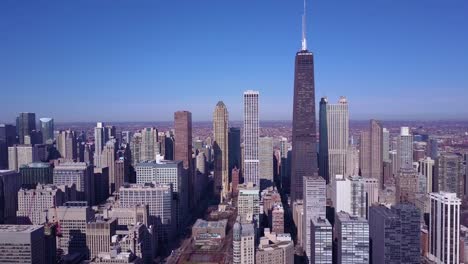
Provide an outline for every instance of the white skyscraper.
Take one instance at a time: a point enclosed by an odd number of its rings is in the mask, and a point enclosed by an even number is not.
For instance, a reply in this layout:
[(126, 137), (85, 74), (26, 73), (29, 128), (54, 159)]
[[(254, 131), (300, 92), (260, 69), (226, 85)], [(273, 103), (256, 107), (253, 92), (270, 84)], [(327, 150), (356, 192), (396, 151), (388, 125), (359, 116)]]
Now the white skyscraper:
[(347, 172), (346, 167), (347, 164), (346, 155), (348, 151), (349, 129), (349, 118), (348, 103), (346, 97), (340, 97), (340, 98), (337, 104), (327, 104), (327, 127), (328, 149), (329, 176), (332, 181), (334, 180), (336, 175), (341, 175), (350, 176), (344, 174)]
[(238, 186), (238, 215), (240, 218), (241, 223), (250, 223), (254, 220), (259, 221), (260, 210), (259, 191), (259, 186), (252, 186), (252, 182), (247, 184), (242, 184)]
[(390, 158), (389, 154), (390, 148), (390, 134), (387, 128), (383, 128), (383, 145), (382, 149), (383, 159), (384, 162), (390, 162)]
[(458, 198), (456, 193), (439, 192), (430, 194), (431, 205), (429, 227), (429, 257), (437, 263), (452, 264), (456, 264), (460, 263), (459, 245), (460, 237), (460, 210), (461, 200)]
[[(405, 168), (408, 169), (413, 168), (413, 136), (411, 135), (408, 127), (401, 127), (401, 131), (400, 135), (398, 139), (398, 148), (397, 153), (399, 161), (400, 166), (399, 169)], [(394, 172), (395, 174), (398, 172)]]
[(310, 258), (311, 254), (311, 220), (318, 217), (322, 218), (326, 218), (326, 184), (325, 180), (320, 176), (303, 176), (303, 206), (304, 208), (302, 232), (303, 232), (302, 239), (303, 237), (303, 247), (305, 251), (308, 258)]
[(251, 182), (256, 185), (259, 186), (260, 181), (259, 176), (259, 155), (258, 150), (259, 130), (259, 92), (257, 91), (247, 90), (249, 91), (244, 92), (244, 131), (243, 129), (244, 137), (244, 182)]
[(99, 168), (102, 167), (101, 164), (101, 159), (102, 151), (105, 143), (105, 130), (104, 123), (100, 122), (99, 121), (94, 129), (94, 142), (95, 146), (94, 157), (94, 165)]
[[(419, 160), (419, 165), (418, 169), (420, 173), (420, 174), (424, 175), (426, 182), (425, 187), (426, 185), (426, 193), (431, 193), (433, 190), (433, 183), (434, 169), (435, 161), (429, 157), (424, 158), (426, 159)], [(422, 190), (419, 191), (422, 193)]]

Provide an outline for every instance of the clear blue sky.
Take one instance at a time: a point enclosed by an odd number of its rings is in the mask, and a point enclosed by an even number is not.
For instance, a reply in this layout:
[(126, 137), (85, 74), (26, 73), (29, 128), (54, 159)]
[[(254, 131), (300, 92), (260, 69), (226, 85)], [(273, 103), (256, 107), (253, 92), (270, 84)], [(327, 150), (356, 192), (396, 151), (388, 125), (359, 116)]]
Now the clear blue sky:
[[(243, 91), (249, 89), (260, 90), (261, 118), (267, 120), (291, 120), (294, 54), (300, 48), (302, 0), (107, 0), (49, 1), (1, 0), (0, 8), (0, 122), (13, 122), (17, 113), (23, 111), (36, 112), (38, 117), (49, 116), (59, 121), (156, 121), (172, 120), (174, 110), (192, 110), (194, 120), (210, 120), (217, 101), (224, 100), (233, 120), (241, 120)], [(308, 47), (315, 53), (317, 101), (323, 95), (335, 102), (340, 94), (349, 97), (352, 119), (374, 118), (393, 119), (468, 118), (468, 0), (308, 0)]]

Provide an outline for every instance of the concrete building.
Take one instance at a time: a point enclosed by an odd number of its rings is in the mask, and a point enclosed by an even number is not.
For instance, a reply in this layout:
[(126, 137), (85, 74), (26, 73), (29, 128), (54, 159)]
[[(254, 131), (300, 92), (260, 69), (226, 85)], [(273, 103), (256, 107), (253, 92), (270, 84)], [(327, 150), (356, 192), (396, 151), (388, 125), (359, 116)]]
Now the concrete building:
[(297, 240), (297, 244), (302, 246), (304, 248), (303, 232), (303, 228), (304, 210), (303, 200), (297, 200), (293, 202), (292, 210), (293, 212), (293, 220), (296, 228)]
[(131, 161), (131, 165), (134, 166), (142, 161), (141, 158), (141, 150), (142, 134), (139, 132), (135, 133), (134, 133), (131, 139), (130, 143), (131, 157), (132, 155)]
[(46, 249), (44, 234), (44, 226), (40, 225), (0, 225), (0, 263), (13, 263), (36, 264), (47, 264), (46, 259)]
[(9, 169), (12, 170), (18, 171), (21, 166), (40, 161), (39, 156), (39, 149), (37, 146), (27, 145), (13, 145), (15, 146), (8, 147), (8, 161)]
[(413, 167), (413, 136), (411, 135), (408, 127), (401, 127), (400, 136), (399, 134), (398, 141), (398, 148), (397, 153), (399, 161), (400, 168), (398, 169), (412, 169)]
[(54, 185), (48, 185), (38, 184), (35, 189), (20, 189), (18, 193), (18, 201), (17, 222), (19, 224), (28, 224), (39, 225), (43, 224), (47, 222), (47, 214), (49, 210), (55, 206), (61, 206), (66, 200), (66, 196), (61, 189)]
[(244, 136), (243, 135), (244, 143), (244, 165), (241, 167), (245, 170), (243, 174), (245, 183), (252, 182), (255, 186), (260, 186), (259, 169), (259, 92), (250, 90), (245, 92), (244, 93), (244, 126), (243, 130)]
[(146, 204), (138, 204), (131, 207), (114, 207), (104, 211), (104, 218), (118, 218), (118, 228), (119, 230), (123, 229), (129, 225), (133, 225), (137, 223), (141, 223), (145, 225), (145, 226), (149, 226), (149, 206)]
[(303, 223), (302, 229), (303, 247), (306, 253), (306, 255), (311, 261), (311, 244), (311, 226), (311, 220), (315, 218), (326, 219), (326, 183), (324, 179), (320, 176), (304, 176), (302, 185), (304, 189), (303, 194), (304, 199), (303, 202), (304, 211), (302, 224)]
[(333, 240), (332, 231), (332, 226), (326, 218), (318, 217), (311, 219), (310, 228), (311, 228), (310, 235), (310, 252), (310, 256), (308, 256), (310, 263), (321, 264), (327, 264), (332, 263), (332, 254), (333, 248), (332, 244)]
[[(187, 193), (188, 197), (194, 197), (195, 192), (194, 179), (194, 175), (192, 153), (192, 116), (191, 112), (187, 111), (179, 111), (174, 113), (175, 144), (174, 151), (174, 160), (179, 160), (183, 161), (183, 166), (185, 170), (186, 176), (185, 176), (188, 180), (188, 186)], [(189, 205), (192, 209), (195, 204), (195, 199), (190, 199)]]
[(123, 157), (119, 157), (115, 162), (114, 169), (114, 181), (113, 186), (114, 192), (118, 192), (121, 187), (122, 186), (130, 181), (129, 177), (130, 175), (129, 176), (130, 167), (129, 169), (130, 164), (129, 160)]
[(366, 264), (370, 263), (369, 226), (367, 220), (364, 218), (353, 216), (344, 212), (337, 212), (335, 219), (335, 229), (337, 241), (337, 264)]
[(383, 128), (383, 134), (382, 132), (383, 140), (382, 153), (384, 162), (391, 162), (389, 154), (390, 148), (390, 133), (388, 129), (387, 128)]
[(276, 203), (271, 211), (271, 215), (270, 220), (271, 231), (278, 234), (283, 233), (284, 233), (284, 224), (285, 226), (284, 219), (284, 213), (285, 215), (284, 209), (281, 203)]
[(350, 214), (354, 216), (366, 217), (366, 192), (364, 186), (364, 182), (361, 176), (354, 176), (344, 177), (341, 175), (337, 175), (336, 180), (331, 182), (334, 184), (332, 191), (332, 196), (333, 206), (336, 212), (342, 211)]
[[(256, 264), (294, 264), (294, 244), (289, 234), (283, 234), (280, 236), (275, 233), (270, 233), (270, 231), (266, 228), (264, 232), (265, 236), (260, 238), (260, 242), (256, 252)], [(282, 236), (287, 235), (289, 236)]]
[(383, 150), (383, 129), (379, 121), (371, 120), (370, 123), (370, 131), (365, 131), (361, 134), (360, 157), (360, 162), (361, 176), (368, 178), (374, 178), (378, 180), (381, 186), (379, 188), (383, 188), (383, 183), (382, 179), (383, 173)]
[(86, 257), (89, 255), (89, 250), (87, 246), (86, 235), (86, 231), (87, 223), (93, 219), (94, 219), (94, 212), (90, 207), (86, 205), (86, 202), (68, 202), (62, 206), (58, 206), (54, 211), (49, 211), (48, 218), (59, 223), (61, 236), (58, 239), (57, 247), (63, 251), (64, 255), (76, 253)]
[(139, 155), (140, 153), (139, 161), (155, 160), (158, 157), (156, 156), (161, 154), (161, 151), (159, 142), (158, 131), (156, 128), (152, 127), (148, 127), (141, 130), (141, 145)]
[(136, 169), (137, 184), (142, 184), (154, 182), (160, 184), (172, 185), (177, 211), (177, 219), (176, 219), (179, 229), (183, 227), (182, 223), (188, 214), (189, 197), (187, 196), (188, 192), (188, 181), (184, 174), (183, 165), (182, 161), (170, 161), (157, 159), (156, 161), (149, 161), (137, 164)]
[(429, 258), (437, 263), (452, 264), (460, 263), (460, 255), (459, 251), (460, 247), (460, 211), (461, 201), (455, 193), (439, 192), (439, 193), (430, 193), (431, 207), (431, 211), (429, 221)]
[(273, 139), (270, 137), (260, 137), (258, 142), (259, 150), (259, 171), (260, 185), (261, 189), (274, 185), (273, 184)]
[(240, 245), (240, 263), (243, 264), (254, 264), (255, 262), (255, 231), (254, 224), (242, 224), (241, 226)]
[(425, 176), (426, 182), (426, 193), (430, 193), (433, 192), (433, 181), (435, 165), (435, 161), (430, 158), (431, 157), (426, 157), (425, 159), (419, 160), (419, 164), (418, 169), (419, 173)]
[(228, 220), (227, 219), (216, 221), (206, 221), (199, 218), (195, 223), (192, 228), (192, 238), (196, 246), (205, 247), (213, 246), (214, 247), (219, 247), (219, 245), (223, 243), (226, 235), (226, 229)]
[(56, 140), (57, 148), (62, 158), (67, 161), (77, 161), (77, 157), (78, 152), (77, 147), (77, 136), (75, 132), (75, 131), (70, 130), (66, 130), (64, 131), (60, 131), (58, 135)]
[(456, 193), (459, 198), (463, 197), (464, 193), (464, 180), (463, 161), (461, 156), (451, 153), (441, 153), (439, 157), (435, 161), (435, 169), (433, 186), (434, 192), (443, 192)]
[(71, 186), (74, 184), (76, 185), (77, 195), (77, 199), (80, 201), (87, 201), (89, 205), (94, 205), (95, 201), (95, 195), (93, 177), (93, 167), (83, 162), (67, 162), (59, 164), (55, 167), (53, 177), (53, 183), (56, 185), (62, 185)]
[(214, 154), (214, 190), (216, 195), (220, 195), (220, 201), (224, 201), (228, 197), (229, 189), (229, 146), (228, 139), (229, 117), (228, 111), (226, 105), (221, 101), (219, 101), (213, 113), (213, 130), (214, 140), (213, 144)]
[(95, 166), (101, 168), (107, 167), (109, 171), (109, 178), (108, 187), (109, 195), (111, 195), (116, 191), (115, 186), (115, 170), (116, 150), (117, 146), (116, 145), (116, 141), (114, 140), (110, 140), (108, 141), (107, 141), (103, 148), (101, 155), (100, 154), (101, 158), (100, 166)]
[(346, 97), (340, 97), (340, 98), (337, 104), (327, 104), (327, 129), (328, 151), (328, 167), (330, 179), (333, 181), (337, 175), (341, 175), (350, 176), (345, 174), (347, 172), (346, 165), (346, 157), (348, 149), (349, 133), (349, 116), (348, 103)]
[(238, 193), (238, 187), (240, 183), (240, 170), (236, 167), (235, 166), (232, 170), (231, 177), (232, 177), (231, 186), (231, 191), (232, 195), (236, 197)]
[(397, 202), (406, 203), (416, 204), (416, 195), (419, 191), (418, 176), (417, 170), (411, 168), (405, 167), (401, 167), (398, 174), (396, 178), (396, 198)]
[(101, 154), (102, 156), (102, 151), (104, 146), (107, 141), (106, 140), (105, 131), (105, 127), (104, 123), (100, 122), (99, 121), (94, 129), (94, 144), (95, 148), (94, 153), (94, 165), (97, 167), (102, 167), (101, 163), (102, 159)]
[(108, 219), (104, 219), (97, 217), (92, 221), (88, 222), (86, 225), (86, 243), (89, 249), (89, 258), (92, 260), (97, 257), (98, 257), (100, 253), (107, 252), (111, 252), (111, 241), (112, 237), (116, 234), (117, 224), (117, 218)]
[(251, 183), (247, 184), (243, 184), (238, 187), (239, 191), (238, 200), (238, 208), (237, 212), (241, 223), (252, 223), (252, 221), (258, 223), (260, 219), (260, 209), (259, 192), (259, 188)]
[(149, 208), (149, 225), (154, 225), (156, 228), (155, 232), (156, 232), (158, 238), (158, 242), (168, 245), (170, 244), (172, 239), (176, 233), (176, 207), (173, 201), (173, 195), (172, 186), (170, 185), (151, 183), (145, 184), (129, 184), (122, 186), (119, 193), (120, 197), (120, 207), (125, 208), (132, 208), (136, 205), (143, 204), (147, 204)]

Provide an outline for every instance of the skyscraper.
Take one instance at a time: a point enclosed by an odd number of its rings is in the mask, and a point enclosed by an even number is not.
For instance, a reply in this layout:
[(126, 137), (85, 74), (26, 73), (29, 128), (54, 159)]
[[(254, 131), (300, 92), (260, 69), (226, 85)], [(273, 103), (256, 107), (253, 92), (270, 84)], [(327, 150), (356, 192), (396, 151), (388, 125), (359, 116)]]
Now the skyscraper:
[(371, 120), (370, 123), (370, 131), (364, 131), (361, 133), (360, 160), (360, 168), (362, 176), (368, 178), (370, 177), (378, 180), (381, 188), (383, 187), (383, 153), (382, 149), (383, 147), (383, 129), (379, 121)]
[(365, 218), (357, 217), (344, 212), (337, 212), (335, 220), (335, 228), (337, 240), (337, 264), (346, 264), (350, 263), (357, 264), (368, 264), (370, 260), (369, 230), (369, 226)]
[(40, 225), (0, 225), (0, 263), (24, 263), (47, 264), (45, 254), (47, 249), (45, 245), (44, 231), (44, 227)]
[(229, 160), (229, 169), (231, 173), (234, 167), (240, 169), (241, 163), (241, 132), (240, 128), (236, 127), (231, 127), (230, 129), (229, 127), (228, 138), (228, 142), (229, 148), (228, 152)]
[(262, 189), (273, 185), (273, 142), (272, 138), (268, 137), (259, 137), (259, 174), (261, 190)]
[(463, 175), (464, 175), (463, 168), (463, 162), (462, 157), (456, 154), (452, 153), (441, 153), (435, 161), (435, 169), (433, 187), (434, 191), (437, 192), (444, 191), (442, 192), (456, 193), (459, 198), (463, 197), (464, 193), (463, 182), (464, 184)]
[(47, 143), (48, 140), (52, 140), (53, 142), (54, 136), (54, 119), (52, 118), (40, 118), (40, 131), (42, 132), (43, 142), (43, 143)]
[(141, 145), (139, 161), (145, 161), (156, 160), (156, 155), (160, 154), (160, 150), (158, 142), (158, 131), (156, 128), (150, 127), (151, 128), (146, 128), (142, 129), (141, 134)]
[(382, 149), (383, 155), (383, 161), (386, 162), (390, 162), (390, 158), (389, 154), (390, 148), (390, 134), (387, 128), (383, 128), (383, 145)]
[(304, 209), (302, 230), (298, 230), (298, 232), (302, 232), (303, 242), (303, 247), (309, 260), (311, 256), (311, 220), (314, 218), (326, 218), (326, 183), (324, 179), (320, 176), (315, 176), (304, 176), (303, 179), (304, 183), (302, 185), (304, 189), (303, 192), (304, 196), (303, 203)]
[[(430, 193), (433, 192), (433, 185), (434, 169), (435, 161), (430, 158), (431, 157), (426, 157), (425, 159), (419, 160), (419, 164), (418, 169), (420, 174), (424, 175), (426, 179), (426, 193)], [(421, 189), (420, 192), (424, 192)]]
[(83, 162), (65, 162), (55, 167), (54, 171), (53, 180), (54, 185), (63, 185), (70, 186), (74, 184), (76, 185), (77, 195), (77, 199), (80, 201), (87, 201), (90, 206), (94, 205), (95, 198), (94, 195), (95, 195), (93, 177), (93, 170), (92, 166), (87, 164)]
[(430, 210), (429, 231), (429, 256), (438, 263), (451, 264), (456, 264), (460, 263), (459, 245), (460, 237), (460, 212), (461, 200), (453, 193), (439, 192), (439, 193), (430, 193), (430, 201), (431, 206)]
[(259, 92), (251, 90), (244, 92), (244, 159), (244, 183), (251, 182), (258, 187), (260, 185), (259, 172), (259, 157), (258, 153), (259, 127)]
[[(401, 131), (399, 136), (398, 139), (398, 148), (397, 153), (399, 161), (400, 169), (409, 169), (413, 168), (413, 136), (411, 135), (408, 127), (401, 127)], [(397, 173), (399, 172), (394, 172)]]
[(291, 181), (291, 202), (303, 197), (303, 189), (302, 187), (303, 181), (302, 177), (314, 175), (317, 171), (316, 125), (315, 104), (314, 62), (313, 53), (307, 50), (307, 46), (305, 30), (306, 19), (305, 4), (304, 9), (302, 35), (302, 49), (296, 53), (295, 62), (294, 85), (293, 114), (292, 141), (292, 158)]
[(94, 154), (94, 165), (97, 167), (101, 167), (101, 160), (102, 150), (106, 142), (105, 139), (104, 123), (100, 122), (99, 121), (94, 129), (94, 143), (95, 147)]
[(75, 131), (69, 130), (65, 130), (67, 131), (60, 131), (57, 138), (57, 148), (59, 152), (61, 155), (61, 157), (68, 161), (76, 161), (77, 159), (77, 144), (76, 135)]
[(19, 115), (16, 120), (16, 124), (17, 132), (19, 139), (19, 143), (21, 144), (25, 144), (25, 136), (30, 136), (32, 131), (36, 130), (36, 126), (35, 113), (31, 113), (23, 112), (24, 113), (19, 113)]
[(0, 169), (7, 169), (8, 167), (8, 147), (9, 147), (13, 146), (16, 142), (16, 130), (15, 126), (6, 124), (0, 124)]
[(333, 181), (337, 175), (351, 176), (344, 174), (347, 172), (346, 167), (346, 156), (348, 151), (349, 129), (349, 118), (348, 103), (346, 97), (340, 97), (340, 98), (337, 104), (327, 104), (327, 109), (326, 113), (327, 117), (327, 128), (328, 150), (328, 160), (329, 180)]
[(188, 195), (191, 207), (194, 205), (195, 199), (190, 199), (194, 194), (194, 181), (192, 173), (193, 168), (192, 159), (192, 116), (191, 112), (187, 111), (178, 111), (174, 113), (175, 140), (175, 147), (174, 160), (179, 160), (183, 161), (183, 166), (185, 170), (186, 174), (185, 175), (188, 179)]
[(329, 171), (328, 164), (329, 166), (328, 159), (328, 136), (327, 127), (328, 129), (327, 120), (327, 108), (328, 100), (326, 97), (322, 97), (320, 102), (319, 115), (319, 158), (318, 163), (319, 169), (319, 173), (326, 181), (328, 185), (329, 181)]
[(221, 101), (219, 101), (216, 106), (213, 115), (213, 128), (214, 140), (213, 144), (214, 152), (214, 190), (216, 195), (221, 195), (221, 201), (227, 198), (229, 191), (229, 155), (228, 134), (229, 122), (228, 111), (226, 105)]
[(309, 263), (320, 264), (327, 264), (332, 263), (332, 254), (333, 248), (332, 243), (333, 239), (332, 232), (332, 226), (326, 218), (318, 217), (319, 218), (314, 218), (309, 221), (310, 223), (309, 225), (311, 230), (310, 233), (310, 241), (309, 248), (310, 255), (308, 255)]

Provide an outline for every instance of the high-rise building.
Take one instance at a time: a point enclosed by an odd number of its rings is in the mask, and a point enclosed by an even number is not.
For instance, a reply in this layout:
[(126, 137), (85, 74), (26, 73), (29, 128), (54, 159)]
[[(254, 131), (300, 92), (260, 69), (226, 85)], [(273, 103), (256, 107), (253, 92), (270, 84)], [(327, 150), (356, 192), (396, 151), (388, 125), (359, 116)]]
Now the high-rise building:
[(161, 153), (159, 144), (158, 139), (158, 131), (156, 128), (150, 127), (149, 128), (145, 128), (141, 130), (141, 145), (139, 161), (144, 161), (155, 160), (157, 156)]
[(421, 174), (425, 177), (426, 181), (426, 193), (430, 193), (434, 191), (433, 189), (433, 185), (434, 169), (435, 161), (430, 158), (431, 157), (426, 157), (425, 159), (419, 160), (419, 164), (418, 169), (419, 173)]
[(435, 161), (435, 169), (433, 185), (433, 190), (436, 192), (445, 192), (456, 193), (459, 198), (463, 197), (464, 193), (464, 181), (463, 177), (464, 173), (463, 168), (463, 161), (461, 156), (451, 153), (441, 153)]
[(439, 156), (438, 147), (438, 140), (435, 138), (430, 138), (426, 147), (426, 155), (430, 157), (434, 160)]
[(281, 234), (284, 233), (284, 224), (285, 226), (284, 219), (284, 209), (281, 203), (275, 203), (271, 211), (271, 215), (270, 219), (271, 225), (271, 231), (277, 234)]
[(310, 254), (308, 256), (310, 263), (321, 264), (327, 264), (332, 263), (332, 255), (333, 247), (332, 243), (333, 241), (332, 230), (332, 226), (326, 218), (319, 217), (315, 217), (310, 220), (310, 244), (308, 245), (310, 248), (309, 250)]
[(412, 168), (401, 168), (396, 178), (396, 196), (395, 198), (397, 202), (406, 203), (416, 204), (416, 195), (419, 191), (419, 178), (416, 169)]
[(131, 139), (130, 143), (131, 157), (132, 155), (131, 162), (132, 166), (134, 166), (142, 161), (141, 158), (141, 150), (142, 134), (138, 132), (136, 133), (134, 133)]
[(372, 255), (372, 263), (420, 263), (420, 230), (419, 226), (420, 220), (420, 214), (418, 210), (415, 206), (408, 204), (398, 204), (390, 209), (382, 205), (371, 206), (369, 216), (369, 232), (371, 241)]
[(383, 160), (385, 162), (390, 162), (390, 158), (389, 154), (390, 148), (390, 133), (388, 129), (387, 128), (383, 128), (383, 134), (382, 132), (383, 140), (382, 150)]
[(121, 131), (121, 139), (122, 143), (126, 144), (130, 144), (132, 136), (132, 132), (128, 131)]
[(132, 208), (137, 205), (142, 204), (147, 204), (149, 209), (149, 225), (154, 225), (156, 228), (156, 233), (159, 242), (165, 245), (170, 245), (173, 237), (176, 233), (176, 209), (175, 204), (173, 201), (173, 195), (172, 186), (170, 185), (148, 183), (146, 184), (130, 184), (122, 186), (119, 191), (120, 201), (120, 207), (125, 208)]
[(328, 165), (329, 167), (328, 156), (328, 139), (327, 108), (328, 100), (326, 97), (322, 97), (320, 101), (319, 116), (319, 158), (318, 162), (319, 170), (319, 174), (325, 179), (328, 185), (330, 180), (329, 177), (329, 172)]
[(302, 230), (297, 232), (302, 232), (303, 242), (303, 247), (309, 260), (311, 256), (311, 237), (311, 220), (314, 218), (326, 218), (326, 183), (324, 179), (320, 176), (304, 176), (303, 179), (304, 183), (302, 185), (304, 189), (303, 192), (304, 196), (303, 203), (304, 210), (303, 219), (302, 224), (303, 222)]
[(38, 146), (26, 145), (15, 145), (11, 147), (8, 147), (8, 161), (9, 169), (12, 170), (18, 171), (21, 166), (40, 161), (39, 156), (39, 150)]
[(18, 203), (17, 220), (18, 224), (31, 224), (38, 225), (43, 224), (47, 222), (47, 213), (50, 208), (57, 206), (61, 206), (65, 201), (66, 197), (64, 193), (61, 189), (54, 185), (48, 185), (38, 184), (35, 189), (20, 189), (18, 193)]
[(273, 185), (273, 139), (270, 137), (259, 137), (259, 171), (260, 185), (261, 189), (268, 187)]
[(117, 218), (105, 219), (100, 218), (102, 217), (97, 217), (92, 221), (88, 222), (86, 225), (86, 243), (89, 249), (89, 259), (93, 260), (96, 257), (103, 252), (110, 252), (111, 248), (112, 236), (116, 235), (117, 223)]
[(332, 199), (334, 208), (336, 212), (342, 211), (348, 213), (353, 216), (366, 217), (366, 194), (364, 186), (364, 182), (360, 176), (354, 176), (344, 177), (338, 174), (333, 185), (332, 190)]
[(44, 226), (40, 225), (0, 225), (0, 263), (13, 263), (36, 264), (46, 264), (46, 251), (44, 231)]
[(129, 165), (129, 160), (123, 157), (121, 157), (115, 161), (114, 172), (114, 181), (113, 186), (111, 182), (111, 186), (117, 193), (121, 186), (125, 185), (123, 184), (129, 182), (129, 169), (130, 163)]
[(229, 148), (228, 152), (229, 160), (229, 168), (231, 174), (233, 168), (236, 167), (240, 169), (241, 163), (241, 132), (240, 128), (236, 127), (230, 127), (229, 129), (228, 136), (228, 140)]
[(360, 164), (361, 176), (368, 178), (374, 178), (378, 180), (381, 188), (383, 187), (383, 161), (382, 157), (383, 153), (382, 149), (383, 147), (383, 129), (379, 121), (371, 120), (370, 123), (370, 128), (369, 132), (365, 131), (361, 132), (360, 153)]
[(8, 167), (8, 147), (9, 147), (13, 146), (16, 142), (16, 130), (15, 126), (6, 124), (0, 124), (0, 169), (7, 169)]
[(53, 167), (49, 163), (35, 162), (36, 163), (31, 163), (20, 167), (19, 170), (21, 177), (20, 181), (22, 186), (26, 185), (34, 187), (39, 183), (44, 184), (51, 184), (53, 181)]
[(346, 167), (346, 156), (348, 151), (349, 129), (349, 116), (348, 103), (346, 97), (340, 97), (340, 98), (337, 104), (327, 104), (327, 109), (326, 113), (327, 117), (327, 128), (328, 150), (328, 160), (329, 180), (333, 181), (337, 175), (351, 176), (344, 174), (347, 172)]
[(257, 186), (260, 186), (259, 169), (259, 148), (258, 144), (259, 138), (259, 92), (250, 90), (245, 92), (244, 93), (244, 127), (243, 131), (244, 135), (244, 165), (241, 167), (245, 170), (243, 174), (245, 183), (250, 182)]
[(243, 184), (238, 186), (238, 208), (237, 212), (241, 222), (244, 223), (252, 223), (252, 221), (259, 222), (260, 209), (259, 192), (259, 187), (254, 185), (250, 182), (247, 184)]
[(183, 228), (183, 223), (188, 213), (188, 202), (189, 204), (187, 193), (188, 185), (187, 178), (184, 177), (183, 165), (182, 161), (174, 161), (159, 160), (155, 161), (149, 161), (142, 163), (136, 165), (136, 178), (138, 184), (152, 183), (153, 182), (160, 184), (172, 185), (177, 213), (177, 221), (179, 230)]
[(115, 172), (116, 150), (116, 144), (115, 140), (109, 140), (105, 145), (100, 156), (101, 156), (101, 160), (100, 165), (95, 167), (108, 167), (109, 169), (109, 185), (108, 189), (109, 191), (109, 195), (111, 195), (116, 191), (115, 186)]
[(439, 192), (437, 193), (431, 193), (430, 196), (431, 205), (429, 223), (429, 253), (430, 259), (434, 260), (436, 263), (453, 264), (460, 263), (459, 243), (460, 239), (460, 212), (461, 200), (457, 197), (456, 193)]
[(68, 161), (77, 161), (77, 137), (75, 131), (69, 130), (65, 130), (67, 131), (60, 131), (57, 138), (57, 148), (62, 158)]
[(241, 264), (241, 252), (242, 234), (242, 225), (241, 225), (239, 217), (238, 218), (233, 227), (233, 264)]
[(106, 142), (107, 142), (106, 139), (104, 123), (100, 122), (99, 121), (94, 129), (94, 144), (95, 148), (94, 153), (94, 165), (97, 167), (102, 167), (101, 163), (102, 159), (101, 157), (103, 148)]
[[(174, 160), (179, 160), (183, 161), (183, 166), (185, 170), (188, 181), (188, 197), (193, 197), (195, 191), (193, 174), (192, 149), (192, 116), (191, 112), (187, 111), (179, 111), (174, 113), (175, 140), (175, 145)], [(189, 204), (191, 208), (194, 206), (195, 199), (189, 199), (190, 203)]]
[(227, 198), (229, 191), (229, 155), (228, 134), (229, 122), (228, 111), (226, 105), (221, 101), (219, 101), (216, 106), (213, 115), (213, 130), (214, 140), (213, 144), (214, 154), (214, 190), (216, 195), (221, 195), (221, 201)]
[(107, 167), (100, 168), (94, 167), (94, 170), (93, 179), (95, 194), (94, 192), (95, 200), (96, 204), (100, 204), (105, 202), (109, 196), (109, 168)]
[(337, 241), (337, 264), (344, 264), (352, 263), (357, 264), (366, 264), (370, 263), (370, 255), (369, 232), (369, 225), (366, 219), (348, 214), (344, 212), (337, 212), (335, 219), (335, 229)]
[(54, 140), (54, 119), (52, 118), (40, 118), (40, 130), (42, 133), (42, 141), (45, 145), (46, 144), (48, 140), (49, 142)]
[(317, 142), (316, 128), (314, 66), (314, 60), (313, 53), (307, 50), (307, 46), (305, 30), (306, 18), (304, 9), (302, 35), (302, 45), (301, 50), (296, 53), (295, 60), (294, 85), (293, 112), (292, 141), (292, 157), (291, 180), (291, 200), (294, 201), (303, 197), (303, 176), (311, 176), (317, 173)]
[(240, 240), (240, 253), (241, 251), (240, 258), (240, 263), (243, 264), (254, 264), (255, 262), (255, 231), (254, 224), (250, 224), (246, 223), (247, 224), (242, 224)]
[(89, 250), (87, 246), (86, 231), (87, 223), (93, 219), (94, 219), (94, 211), (88, 206), (86, 202), (67, 202), (64, 206), (59, 206), (54, 210), (49, 211), (48, 218), (58, 222), (60, 226), (61, 236), (58, 237), (58, 242), (57, 247), (62, 251), (64, 255), (77, 253), (87, 257), (89, 254)]
[(260, 238), (260, 242), (258, 248), (256, 252), (256, 264), (294, 264), (294, 244), (289, 234), (279, 234), (274, 232), (270, 232), (267, 228), (264, 231), (264, 236)]
[(233, 196), (237, 196), (238, 191), (238, 187), (240, 183), (240, 178), (239, 173), (240, 175), (240, 171), (237, 167), (233, 167), (231, 175), (232, 175), (231, 190)]
[(18, 204), (17, 200), (18, 196), (17, 194), (21, 186), (20, 183), (20, 174), (15, 171), (9, 170), (0, 170), (0, 223), (5, 224), (9, 224), (16, 223), (16, 212)]
[(93, 177), (93, 168), (92, 166), (82, 162), (66, 162), (62, 163), (55, 167), (53, 177), (53, 183), (56, 185), (60, 185), (71, 186), (74, 184), (76, 185), (77, 195), (77, 199), (80, 201), (87, 201), (89, 206), (94, 205), (95, 199), (95, 195)]
[(397, 153), (399, 161), (400, 169), (408, 169), (413, 168), (413, 136), (411, 135), (408, 127), (401, 127), (401, 131), (399, 136), (398, 139), (398, 148)]
[(31, 113), (23, 112), (24, 113), (19, 113), (19, 115), (16, 120), (16, 126), (17, 132), (19, 139), (19, 143), (21, 144), (25, 144), (25, 138), (26, 136), (30, 136), (32, 131), (36, 130), (36, 124), (35, 113)]

